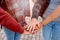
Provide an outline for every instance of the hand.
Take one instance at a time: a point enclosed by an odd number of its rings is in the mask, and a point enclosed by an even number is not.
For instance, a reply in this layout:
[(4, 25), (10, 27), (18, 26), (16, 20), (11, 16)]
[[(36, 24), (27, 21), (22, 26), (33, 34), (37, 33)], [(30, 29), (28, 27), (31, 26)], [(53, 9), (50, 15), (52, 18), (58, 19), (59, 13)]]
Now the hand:
[(26, 30), (24, 25), (23, 29), (24, 27), (24, 33), (22, 34), (28, 34), (26, 35), (33, 34), (27, 31)]
[(38, 31), (43, 29), (44, 26), (43, 21), (39, 24), (38, 28), (40, 29)]
[(43, 26), (44, 26), (42, 22), (41, 21), (39, 28), (39, 30), (42, 30)]
[(28, 35), (32, 33), (30, 33), (25, 30), (24, 29), (24, 33), (22, 34), (27, 34)]
[(28, 32), (32, 33), (32, 34), (37, 32), (39, 24), (38, 26), (38, 20), (34, 18), (25, 26), (27, 27), (25, 27)]

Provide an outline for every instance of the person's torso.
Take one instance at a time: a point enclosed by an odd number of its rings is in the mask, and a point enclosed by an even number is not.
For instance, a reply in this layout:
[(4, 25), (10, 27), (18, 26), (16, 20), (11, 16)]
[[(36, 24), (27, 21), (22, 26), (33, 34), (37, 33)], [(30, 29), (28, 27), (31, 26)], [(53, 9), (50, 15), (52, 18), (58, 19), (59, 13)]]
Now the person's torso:
[(3, 6), (3, 7), (11, 16), (15, 18), (18, 22), (25, 21), (25, 16), (30, 16), (30, 9), (29, 4), (29, 0), (5, 0), (3, 1), (4, 0), (0, 0), (1, 1), (2, 1), (2, 4), (1, 3), (0, 1), (0, 5)]
[[(6, 3), (9, 10), (10, 10), (10, 12), (12, 11), (12, 13), (10, 13), (12, 15), (13, 14), (13, 16), (15, 16), (19, 22), (23, 17), (25, 17), (25, 16), (30, 16), (30, 7), (29, 7), (29, 0), (5, 0), (6, 1)], [(22, 17), (22, 16), (24, 16)], [(22, 17), (22, 18), (21, 17)]]
[[(49, 15), (55, 10), (58, 5), (60, 5), (60, 0), (51, 0), (49, 5), (43, 16), (45, 18)], [(60, 21), (60, 17), (55, 20), (53, 21)]]

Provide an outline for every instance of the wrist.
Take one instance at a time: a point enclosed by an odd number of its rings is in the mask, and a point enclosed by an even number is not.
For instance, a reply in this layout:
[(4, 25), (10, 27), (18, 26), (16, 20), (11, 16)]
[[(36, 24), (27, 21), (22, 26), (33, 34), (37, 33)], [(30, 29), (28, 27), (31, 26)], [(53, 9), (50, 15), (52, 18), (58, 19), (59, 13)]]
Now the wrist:
[(43, 25), (44, 28), (45, 24), (44, 22), (43, 22), (40, 23)]

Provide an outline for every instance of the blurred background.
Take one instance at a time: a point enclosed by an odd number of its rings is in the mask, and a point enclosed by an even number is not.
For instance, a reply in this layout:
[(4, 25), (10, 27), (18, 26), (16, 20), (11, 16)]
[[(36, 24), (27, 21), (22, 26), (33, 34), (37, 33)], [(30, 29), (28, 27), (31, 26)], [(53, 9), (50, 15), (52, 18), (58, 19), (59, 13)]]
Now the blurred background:
[[(33, 35), (28, 35), (22, 34), (20, 38), (20, 40), (42, 40), (43, 39), (42, 34), (42, 30)], [(32, 13), (32, 9), (34, 5), (34, 3), (37, 1), (35, 0), (29, 0), (30, 8), (30, 17), (25, 17), (26, 22), (28, 23), (31, 19)], [(1, 29), (1, 24), (0, 27), (0, 40), (6, 40), (6, 37), (3, 29)], [(38, 19), (39, 22), (42, 21), (40, 17)]]

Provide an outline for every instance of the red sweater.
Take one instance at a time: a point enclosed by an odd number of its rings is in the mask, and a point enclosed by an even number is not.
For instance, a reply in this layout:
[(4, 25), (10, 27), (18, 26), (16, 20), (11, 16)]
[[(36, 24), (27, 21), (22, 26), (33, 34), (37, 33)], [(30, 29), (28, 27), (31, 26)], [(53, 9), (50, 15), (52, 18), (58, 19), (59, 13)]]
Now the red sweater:
[(5, 11), (0, 7), (0, 24), (9, 29), (15, 32), (21, 33), (21, 35), (24, 31), (23, 27), (21, 27), (21, 25), (10, 15), (8, 15), (10, 14)]

